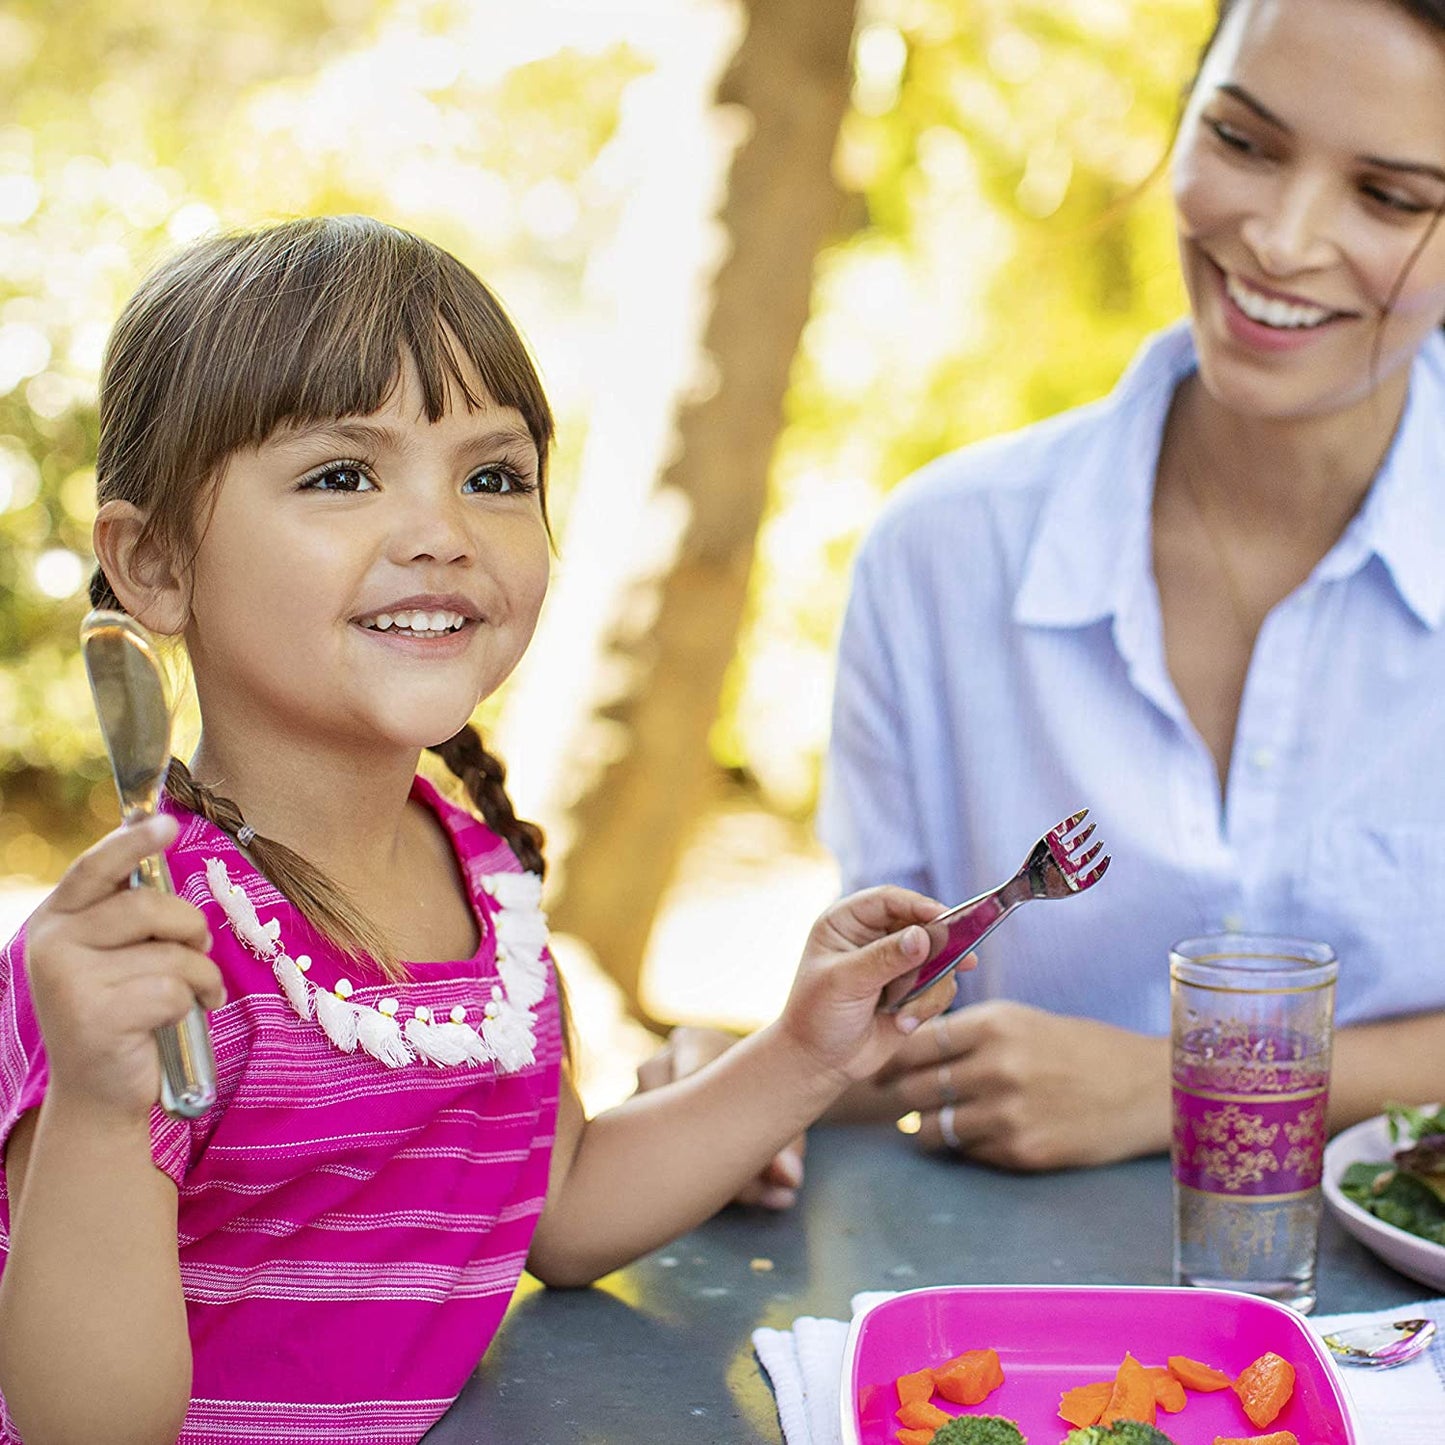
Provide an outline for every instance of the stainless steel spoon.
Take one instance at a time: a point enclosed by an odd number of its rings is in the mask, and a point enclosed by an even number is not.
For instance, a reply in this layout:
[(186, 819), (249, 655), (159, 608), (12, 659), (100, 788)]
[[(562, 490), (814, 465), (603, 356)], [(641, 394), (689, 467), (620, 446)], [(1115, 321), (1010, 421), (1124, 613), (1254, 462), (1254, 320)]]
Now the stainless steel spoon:
[[(141, 822), (156, 812), (170, 759), (170, 719), (160, 667), (146, 635), (129, 616), (115, 611), (91, 611), (82, 621), (80, 638), (83, 655), (126, 826)], [(204, 1012), (196, 1002), (178, 1024), (155, 1030), (162, 1068), (161, 1106), (174, 1117), (199, 1117), (216, 1101), (214, 1054)], [(175, 892), (163, 855), (145, 857), (132, 875), (131, 886)]]
[(1426, 1319), (1408, 1319), (1385, 1323), (1377, 1323), (1351, 1327), (1324, 1335), (1322, 1340), (1336, 1361), (1345, 1365), (1370, 1368), (1388, 1368), (1404, 1363), (1422, 1353), (1430, 1344), (1437, 1332), (1436, 1322)]

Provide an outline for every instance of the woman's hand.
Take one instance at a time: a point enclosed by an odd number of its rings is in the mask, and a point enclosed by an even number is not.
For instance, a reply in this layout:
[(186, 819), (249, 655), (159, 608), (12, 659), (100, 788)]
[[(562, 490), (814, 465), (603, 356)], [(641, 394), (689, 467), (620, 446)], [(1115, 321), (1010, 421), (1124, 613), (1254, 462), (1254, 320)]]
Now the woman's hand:
[(1102, 1164), (1168, 1148), (1170, 1126), (1168, 1039), (1137, 1034), (1092, 1020), (1063, 1016), (1009, 1001), (988, 1001), (959, 1009), (920, 1026), (872, 1085), (895, 1118), (916, 1110), (922, 1117), (918, 1140), (924, 1148), (946, 1148), (977, 1160), (1013, 1170), (1034, 1170)]
[(855, 893), (837, 902), (820, 916), (810, 932), (795, 980), (777, 1026), (812, 1057), (817, 1067), (836, 1076), (840, 1084), (857, 1082), (876, 1074), (895, 1054), (907, 1036), (950, 1004), (956, 988), (951, 972), (898, 1012), (879, 1011), (886, 986), (910, 975), (927, 957), (930, 939), (922, 926), (944, 910), (935, 900), (897, 886), (882, 886)]
[(177, 823), (161, 814), (141, 824), (115, 830), (76, 860), (32, 917), (26, 929), (26, 956), (32, 995), (49, 1062), (49, 1098), (55, 1102), (80, 1102), (114, 1115), (144, 1119), (160, 1093), (160, 1067), (153, 1030), (180, 1021), (197, 999), (209, 1009), (225, 1002), (221, 975), (207, 955), (211, 940), (203, 915), (194, 905), (154, 889), (129, 887), (130, 874), (144, 857), (162, 851), (176, 835)]
[[(721, 1029), (684, 1025), (673, 1029), (662, 1048), (638, 1067), (638, 1092), (645, 1092), (688, 1076), (710, 1063), (739, 1041), (737, 1036)], [(759, 1174), (739, 1191), (732, 1202), (776, 1210), (788, 1209), (794, 1204), (804, 1176), (803, 1159), (806, 1147), (806, 1135), (800, 1135), (779, 1152)]]

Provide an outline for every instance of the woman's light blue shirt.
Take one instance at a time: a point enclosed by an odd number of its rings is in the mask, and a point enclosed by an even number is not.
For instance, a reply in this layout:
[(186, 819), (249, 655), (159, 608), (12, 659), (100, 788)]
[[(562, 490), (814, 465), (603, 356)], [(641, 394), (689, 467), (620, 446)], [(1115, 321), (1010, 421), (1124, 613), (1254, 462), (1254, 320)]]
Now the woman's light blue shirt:
[(1445, 1007), (1445, 389), (1445, 338), (1431, 337), (1413, 366), (1406, 409), (1388, 456), (1360, 511), (1308, 580), (1272, 610), (1261, 631), (1248, 672), (1223, 804), (1212, 755), (1188, 718), (1166, 667), (1158, 596), (1151, 565), (1151, 497), (1163, 426), (1176, 384), (1196, 368), (1189, 332), (1183, 325), (1152, 339), (1108, 398), (1026, 430), (945, 456), (896, 490), (859, 555), (842, 637), (820, 832), (839, 860), (845, 887), (899, 881), (952, 904), (1008, 878), (1042, 830), (1087, 805), (1114, 864), (1088, 895), (1025, 907), (982, 946), (978, 971), (961, 979), (961, 998), (1006, 997), (1147, 1032), (1168, 1031), (1167, 949), (1177, 938), (1224, 929), (1295, 934), (1330, 942), (1340, 958), (1337, 1017), (1344, 1024)]

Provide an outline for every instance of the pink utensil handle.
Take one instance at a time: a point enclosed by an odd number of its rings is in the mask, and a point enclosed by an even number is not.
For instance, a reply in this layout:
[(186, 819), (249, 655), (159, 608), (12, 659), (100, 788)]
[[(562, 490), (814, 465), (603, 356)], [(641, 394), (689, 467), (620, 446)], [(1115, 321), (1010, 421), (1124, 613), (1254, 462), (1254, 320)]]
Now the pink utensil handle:
[(998, 889), (958, 905), (940, 915), (924, 926), (932, 941), (930, 953), (901, 997), (884, 1003), (887, 1011), (897, 1010), (954, 970), (964, 957), (1001, 923), (1011, 909), (1002, 900)]

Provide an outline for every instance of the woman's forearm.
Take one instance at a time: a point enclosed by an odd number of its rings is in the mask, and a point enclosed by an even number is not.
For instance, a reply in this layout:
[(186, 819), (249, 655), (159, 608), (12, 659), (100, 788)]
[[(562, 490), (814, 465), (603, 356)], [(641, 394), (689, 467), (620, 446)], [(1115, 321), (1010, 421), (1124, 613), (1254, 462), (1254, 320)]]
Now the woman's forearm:
[(172, 1445), (179, 1433), (191, 1388), (191, 1357), (178, 1263), (175, 1186), (152, 1162), (145, 1121), (124, 1127), (49, 1099), (39, 1112), (20, 1122), (6, 1155), (11, 1217), (10, 1251), (0, 1283), (0, 1389), (26, 1445)]
[(1330, 1092), (1329, 1126), (1332, 1132), (1379, 1113), (1389, 1101), (1413, 1104), (1445, 1102), (1445, 1013), (1435, 1012), (1339, 1029), (1335, 1037)]

